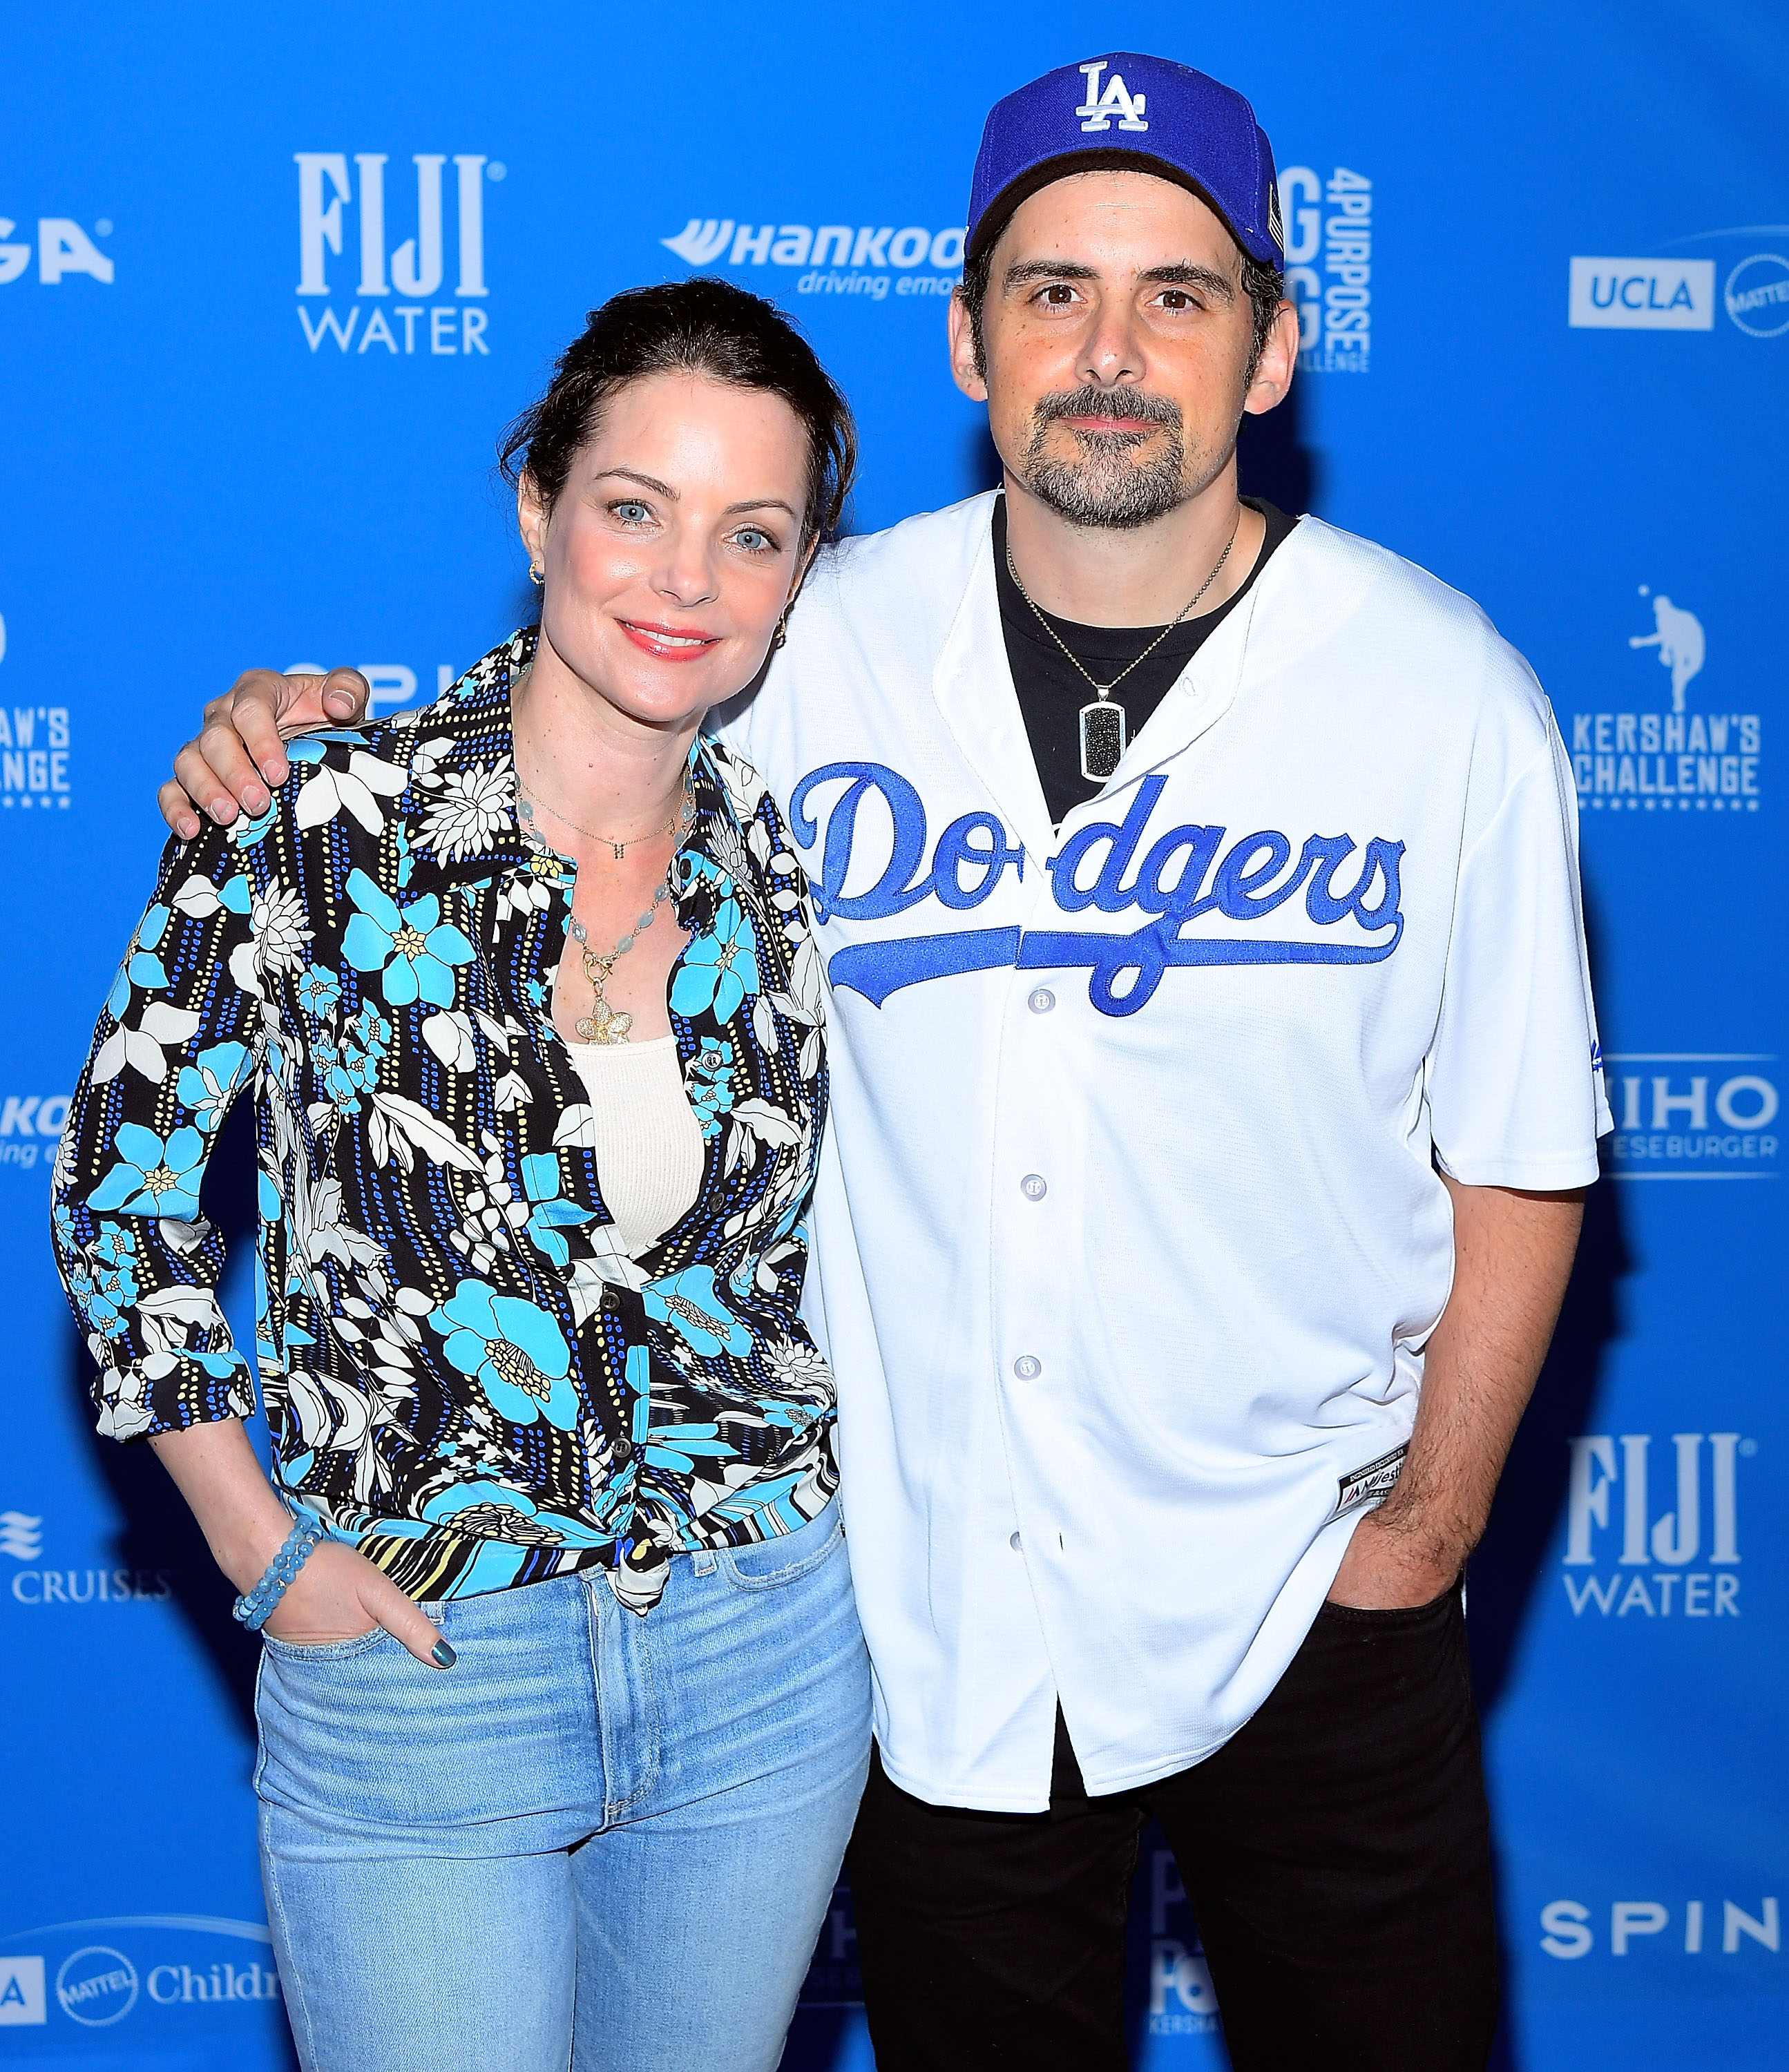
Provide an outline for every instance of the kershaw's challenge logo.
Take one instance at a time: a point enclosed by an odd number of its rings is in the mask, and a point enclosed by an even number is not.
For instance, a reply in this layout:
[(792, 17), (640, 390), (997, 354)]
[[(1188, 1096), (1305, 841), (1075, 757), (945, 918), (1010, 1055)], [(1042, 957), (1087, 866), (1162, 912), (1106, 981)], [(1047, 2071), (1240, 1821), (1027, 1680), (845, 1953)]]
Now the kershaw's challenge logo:
[[(1349, 834), (1308, 837), (1294, 864), (1288, 836), (1268, 828), (1232, 838), (1225, 826), (1182, 824), (1162, 832), (1137, 860), (1166, 778), (1145, 779), (1123, 822), (1094, 821), (1077, 830), (1046, 865), (1059, 912), (1140, 913), (1142, 924), (1127, 932), (992, 927), (853, 944), (833, 952), (827, 968), (833, 986), (856, 991), (878, 1008), (895, 990), (948, 975), (993, 968), (1090, 970), (1089, 999), (1102, 1013), (1125, 1017), (1146, 1005), (1169, 966), (1377, 963), (1392, 956), (1401, 938), (1400, 868), (1404, 845), (1375, 836), (1351, 867), (1351, 882), (1338, 886), (1360, 847)], [(981, 809), (963, 815), (940, 833), (926, 867), (927, 816), (918, 791), (895, 771), (877, 763), (835, 762), (812, 771), (794, 789), (788, 822), (799, 846), (822, 852), (810, 874), (816, 919), (870, 922), (894, 917), (932, 898), (950, 911), (970, 911), (991, 897), (1009, 866), (1022, 879), (1026, 857), (996, 815)], [(892, 820), (892, 845), (873, 883), (849, 890), (866, 803), (874, 798)], [(1325, 935), (1269, 939), (1252, 927), (1302, 892), (1305, 917)], [(1244, 925), (1247, 933), (1184, 935), (1189, 925), (1211, 914)], [(843, 783), (825, 818), (824, 840), (808, 803), (822, 787)]]

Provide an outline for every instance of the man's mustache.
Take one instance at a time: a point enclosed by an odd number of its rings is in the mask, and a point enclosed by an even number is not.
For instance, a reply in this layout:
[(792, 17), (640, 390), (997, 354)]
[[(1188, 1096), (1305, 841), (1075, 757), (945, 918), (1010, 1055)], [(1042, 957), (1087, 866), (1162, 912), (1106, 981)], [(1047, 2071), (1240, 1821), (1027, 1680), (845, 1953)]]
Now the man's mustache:
[(1128, 386), (1109, 389), (1080, 389), (1051, 393), (1040, 398), (1034, 410), (1034, 421), (1039, 431), (1055, 421), (1068, 417), (1143, 420), (1178, 430), (1182, 422), (1182, 412), (1173, 400)]

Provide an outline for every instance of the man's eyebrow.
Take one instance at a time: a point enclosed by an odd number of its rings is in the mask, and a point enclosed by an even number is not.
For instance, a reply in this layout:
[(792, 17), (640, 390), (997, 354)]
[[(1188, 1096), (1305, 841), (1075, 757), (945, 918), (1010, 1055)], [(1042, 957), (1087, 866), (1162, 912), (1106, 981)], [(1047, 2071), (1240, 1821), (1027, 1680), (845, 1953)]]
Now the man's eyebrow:
[(1098, 278), (1098, 270), (1090, 265), (1076, 261), (1037, 260), (1015, 262), (1006, 269), (1002, 283), (1007, 289), (1033, 280), (1046, 278), (1055, 279), (1089, 280)]
[(1236, 287), (1228, 278), (1216, 270), (1182, 261), (1144, 270), (1139, 278), (1144, 281), (1199, 288), (1228, 302), (1235, 301)]
[[(1176, 261), (1145, 269), (1137, 278), (1146, 282), (1182, 286), (1199, 289), (1226, 302), (1235, 301), (1235, 285), (1219, 271), (1186, 261)], [(1017, 261), (1006, 271), (1002, 286), (1008, 289), (1039, 279), (1093, 280), (1100, 278), (1099, 269), (1084, 262), (1039, 261)]]

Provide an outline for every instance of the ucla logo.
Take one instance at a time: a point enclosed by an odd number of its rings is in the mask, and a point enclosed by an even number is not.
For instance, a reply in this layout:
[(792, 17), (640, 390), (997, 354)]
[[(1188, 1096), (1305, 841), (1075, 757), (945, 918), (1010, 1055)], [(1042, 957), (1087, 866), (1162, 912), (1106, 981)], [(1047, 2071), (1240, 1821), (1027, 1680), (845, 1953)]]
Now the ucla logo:
[[(1054, 906), (1062, 914), (1139, 915), (1141, 924), (1125, 931), (991, 927), (848, 945), (831, 955), (827, 968), (834, 987), (856, 991), (878, 1007), (895, 991), (936, 978), (981, 969), (1088, 969), (1090, 1001), (1104, 1014), (1127, 1017), (1149, 1003), (1168, 967), (1275, 964), (1372, 964), (1390, 957), (1401, 939), (1400, 873), (1404, 845), (1375, 837), (1361, 853), (1351, 836), (1310, 836), (1293, 862), (1292, 841), (1269, 828), (1232, 837), (1224, 825), (1176, 824), (1149, 841), (1149, 823), (1167, 781), (1158, 775), (1143, 780), (1122, 823), (1093, 821), (1078, 829), (1047, 864)], [(997, 816), (982, 808), (959, 816), (940, 832), (927, 858), (927, 818), (919, 791), (899, 773), (878, 763), (837, 762), (812, 771), (796, 787), (790, 802), (790, 829), (798, 845), (821, 853), (809, 872), (817, 920), (873, 921), (894, 917), (932, 900), (952, 912), (973, 910), (992, 897), (1009, 870), (1022, 880), (1026, 857)], [(893, 824), (889, 857), (874, 882), (857, 892), (847, 890), (863, 808), (874, 798)], [(1252, 927), (1302, 894), (1305, 919), (1333, 935), (1288, 939), (1255, 933)], [(1187, 925), (1213, 913), (1241, 926), (1241, 932), (1185, 936)], [(821, 832), (808, 804), (819, 787), (843, 781)]]
[(1099, 80), (1108, 67), (1106, 60), (1088, 63), (1078, 68), (1087, 80), (1085, 99), (1074, 111), (1084, 133), (1102, 133), (1110, 131), (1116, 114), (1119, 130), (1133, 132), (1146, 131), (1149, 125), (1144, 117), (1146, 105), (1145, 94), (1130, 95), (1121, 75), (1113, 72), (1102, 92)]

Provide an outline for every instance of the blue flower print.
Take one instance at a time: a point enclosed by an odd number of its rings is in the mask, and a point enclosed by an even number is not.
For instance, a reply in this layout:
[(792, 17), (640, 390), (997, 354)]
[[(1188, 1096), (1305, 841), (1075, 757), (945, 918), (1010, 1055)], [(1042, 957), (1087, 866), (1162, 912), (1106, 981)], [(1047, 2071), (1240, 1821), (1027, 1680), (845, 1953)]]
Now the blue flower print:
[(193, 1063), (182, 1068), (177, 1083), (178, 1097), (193, 1112), (200, 1130), (214, 1131), (220, 1124), (232, 1095), (240, 1083), (250, 1058), (246, 1046), (234, 1042), (225, 1042), (200, 1052)]
[(566, 1227), (580, 1226), (594, 1220), (595, 1213), (561, 1197), (559, 1163), (556, 1154), (550, 1152), (527, 1155), (520, 1161), (524, 1190), (531, 1207), (526, 1227), (528, 1236), (542, 1252), (560, 1267), (570, 1264), (570, 1247), (561, 1231)]
[(362, 1094), (372, 1091), (377, 1083), (380, 1067), (389, 1050), (391, 1025), (370, 1002), (364, 1003), (339, 1042), (319, 1034), (311, 1043), (311, 1055), (315, 1073), (330, 1098), (344, 1115), (358, 1110)]
[(736, 1057), (733, 1046), (730, 1042), (705, 1041), (688, 1068), (687, 1097), (705, 1137), (713, 1137), (719, 1131), (721, 1118), (730, 1112), (735, 1101), (732, 1082)]
[(750, 1330), (726, 1306), (717, 1291), (714, 1267), (697, 1263), (646, 1285), (641, 1293), (647, 1314), (660, 1322), (670, 1323), (697, 1353), (709, 1356), (724, 1350), (742, 1359), (750, 1354), (755, 1341)]
[(557, 1324), (547, 1312), (522, 1299), (500, 1295), (486, 1282), (471, 1278), (460, 1283), (448, 1301), (430, 1314), (429, 1323), (446, 1338), (445, 1355), (454, 1367), (478, 1380), (497, 1412), (514, 1424), (531, 1424), (541, 1416), (561, 1431), (570, 1431), (576, 1421), (579, 1403), (570, 1376), (570, 1350)]
[(379, 974), (385, 999), (393, 1007), (407, 1006), (420, 999), (436, 1007), (450, 1007), (455, 997), (452, 968), (473, 961), (474, 948), (459, 928), (441, 920), (438, 899), (430, 893), (401, 906), (358, 868), (348, 878), (347, 890), (357, 911), (349, 919), (343, 942), (343, 955), (356, 971)]
[(199, 1214), (199, 1178), (205, 1156), (204, 1140), (198, 1130), (189, 1126), (175, 1129), (165, 1140), (142, 1124), (125, 1122), (118, 1127), (114, 1141), (119, 1157), (88, 1197), (90, 1207), (189, 1222)]
[(680, 962), (669, 1001), (672, 1012), (687, 1018), (707, 1010), (720, 1022), (730, 1020), (746, 997), (760, 989), (755, 935), (751, 922), (734, 898), (721, 901), (710, 927), (693, 939)]
[(165, 989), (169, 981), (162, 959), (154, 953), (158, 948), (171, 914), (167, 905), (158, 903), (150, 907), (138, 932), (136, 941), (125, 967), (130, 980), (150, 990)]
[(321, 1020), (333, 1012), (340, 1001), (340, 982), (338, 975), (328, 968), (314, 964), (307, 966), (297, 982), (296, 990), (301, 1006), (313, 1018)]

